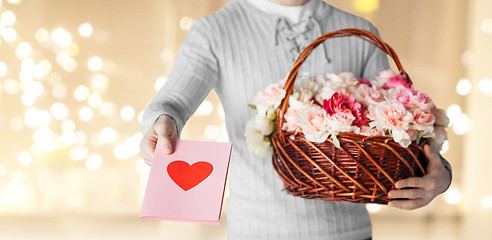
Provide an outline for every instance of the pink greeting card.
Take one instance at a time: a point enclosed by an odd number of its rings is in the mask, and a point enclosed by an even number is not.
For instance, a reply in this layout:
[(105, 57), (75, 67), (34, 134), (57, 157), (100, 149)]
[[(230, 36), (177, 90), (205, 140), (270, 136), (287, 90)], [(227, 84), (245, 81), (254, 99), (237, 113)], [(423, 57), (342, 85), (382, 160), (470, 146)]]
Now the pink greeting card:
[(143, 218), (213, 224), (218, 225), (219, 223), (232, 145), (231, 143), (208, 142), (183, 140), (174, 140), (173, 145), (173, 154), (165, 155), (160, 148), (156, 149), (142, 205), (140, 217)]

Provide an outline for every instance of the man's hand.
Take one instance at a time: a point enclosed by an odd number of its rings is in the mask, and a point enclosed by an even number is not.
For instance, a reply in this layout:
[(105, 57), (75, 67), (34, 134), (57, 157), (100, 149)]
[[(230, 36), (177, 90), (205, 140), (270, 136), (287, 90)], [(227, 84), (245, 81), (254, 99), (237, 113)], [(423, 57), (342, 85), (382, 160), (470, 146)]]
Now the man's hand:
[(427, 205), (437, 196), (447, 190), (451, 182), (451, 177), (449, 171), (444, 166), (438, 153), (428, 145), (425, 144), (424, 151), (429, 160), (427, 170), (427, 174), (422, 177), (413, 177), (397, 181), (395, 185), (396, 190), (391, 190), (388, 195), (390, 199), (405, 198), (409, 200), (393, 200), (388, 203), (388, 206), (402, 209), (411, 210), (423, 207)]
[(172, 150), (171, 139), (177, 138), (177, 131), (175, 123), (173, 119), (167, 115), (161, 115), (143, 137), (140, 143), (140, 155), (148, 165), (151, 165), (153, 158), (155, 150), (156, 144), (159, 143), (159, 147), (167, 154), (171, 154)]

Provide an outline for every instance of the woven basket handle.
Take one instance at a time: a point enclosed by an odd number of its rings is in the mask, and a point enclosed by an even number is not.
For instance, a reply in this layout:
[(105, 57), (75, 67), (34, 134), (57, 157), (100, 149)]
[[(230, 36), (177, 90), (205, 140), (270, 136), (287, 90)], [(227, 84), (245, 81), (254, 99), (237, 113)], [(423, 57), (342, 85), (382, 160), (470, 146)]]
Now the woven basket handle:
[(412, 84), (412, 81), (404, 69), (397, 55), (393, 49), (376, 35), (373, 33), (361, 29), (349, 28), (324, 34), (309, 45), (301, 52), (290, 71), (284, 86), (284, 90), (286, 90), (286, 95), (281, 102), (277, 114), (277, 132), (282, 133), (282, 126), (284, 122), (284, 115), (287, 108), (289, 97), (293, 90), (294, 84), (299, 70), (301, 66), (314, 49), (326, 40), (332, 38), (352, 36), (358, 37), (368, 42), (377, 47), (386, 53), (392, 58), (398, 69), (401, 75), (405, 78), (408, 83)]

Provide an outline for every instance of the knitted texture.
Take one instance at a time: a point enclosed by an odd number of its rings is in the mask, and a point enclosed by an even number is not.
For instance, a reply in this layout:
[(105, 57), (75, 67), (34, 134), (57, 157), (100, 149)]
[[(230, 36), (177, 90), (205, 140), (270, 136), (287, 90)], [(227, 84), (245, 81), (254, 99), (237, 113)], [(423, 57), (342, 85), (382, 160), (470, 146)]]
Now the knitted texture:
[[(277, 37), (279, 24), (283, 17), (268, 14), (256, 8), (245, 0), (233, 0), (215, 14), (197, 20), (193, 25), (178, 52), (175, 65), (165, 84), (146, 109), (143, 116), (143, 132), (147, 131), (160, 114), (167, 114), (173, 117), (180, 132), (188, 119), (207, 95), (211, 89), (215, 90), (221, 101), (224, 111), (229, 138), (233, 145), (229, 179), (230, 195), (227, 201), (228, 236), (231, 240), (278, 239), (364, 239), (371, 236), (371, 224), (365, 205), (311, 200), (291, 196), (282, 191), (283, 185), (272, 165), (271, 157), (260, 159), (247, 150), (243, 134), (246, 122), (252, 116), (248, 104), (259, 90), (270, 84), (286, 77), (293, 63), (291, 54), (292, 44), (286, 39)], [(376, 73), (389, 68), (387, 59), (384, 53), (368, 43), (353, 37), (328, 40), (314, 51), (303, 65), (301, 71), (313, 74), (352, 72), (356, 77), (373, 78)], [(312, 13), (313, 25), (309, 32), (303, 34), (310, 42), (325, 33), (345, 28), (359, 28), (377, 33), (375, 27), (365, 20), (337, 9), (319, 0), (311, 1), (319, 1), (318, 6)]]

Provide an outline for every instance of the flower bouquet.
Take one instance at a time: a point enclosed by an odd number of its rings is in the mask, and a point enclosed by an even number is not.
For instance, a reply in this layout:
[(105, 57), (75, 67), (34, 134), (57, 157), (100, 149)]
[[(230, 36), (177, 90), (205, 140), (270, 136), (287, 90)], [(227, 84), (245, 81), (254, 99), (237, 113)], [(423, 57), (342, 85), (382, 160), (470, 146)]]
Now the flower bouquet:
[[(427, 161), (422, 149), (423, 144), (430, 144), (438, 150), (447, 138), (445, 127), (450, 123), (444, 111), (437, 108), (428, 95), (416, 90), (401, 66), (393, 50), (371, 33), (356, 29), (348, 29), (337, 33), (326, 34), (305, 49), (294, 66), (288, 78), (269, 85), (257, 93), (250, 106), (254, 112), (254, 117), (249, 120), (244, 132), (248, 149), (261, 157), (267, 156), (273, 146), (273, 164), (283, 181), (288, 192), (297, 196), (322, 199), (332, 201), (388, 203), (387, 192), (391, 190), (398, 179), (424, 175)], [(322, 41), (331, 37), (348, 36), (358, 36), (374, 44), (385, 51), (394, 59), (403, 74), (398, 74), (390, 70), (382, 71), (372, 80), (357, 78), (351, 73), (329, 74), (322, 76), (298, 75), (297, 71), (307, 55)]]

